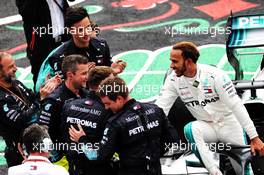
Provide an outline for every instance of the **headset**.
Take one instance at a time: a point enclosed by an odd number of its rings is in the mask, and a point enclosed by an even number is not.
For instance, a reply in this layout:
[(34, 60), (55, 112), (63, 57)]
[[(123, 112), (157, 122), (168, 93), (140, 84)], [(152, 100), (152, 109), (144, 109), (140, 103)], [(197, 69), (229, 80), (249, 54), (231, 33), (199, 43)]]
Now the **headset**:
[[(44, 153), (42, 152), (46, 153), (51, 152), (49, 151), (53, 150), (53, 143), (51, 139), (47, 137), (46, 137), (42, 139), (41, 140), (39, 143), (32, 143), (37, 145), (32, 148), (34, 149), (38, 149), (39, 154), (40, 153)], [(29, 151), (27, 149), (25, 144), (23, 142), (22, 145), (22, 149), (23, 153), (27, 158), (29, 155)]]
[(51, 139), (47, 137), (43, 138), (43, 139), (40, 145), (40, 152), (46, 152), (47, 153), (51, 151), (52, 149), (53, 151), (53, 144)]

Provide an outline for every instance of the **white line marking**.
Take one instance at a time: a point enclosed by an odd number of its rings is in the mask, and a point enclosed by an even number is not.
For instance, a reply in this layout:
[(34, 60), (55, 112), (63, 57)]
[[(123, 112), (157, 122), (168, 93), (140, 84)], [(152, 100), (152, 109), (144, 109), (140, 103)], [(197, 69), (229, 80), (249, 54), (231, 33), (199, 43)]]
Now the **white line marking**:
[(30, 74), (31, 70), (31, 66), (30, 66), (26, 68), (18, 68), (21, 73), (19, 77), (18, 76), (18, 80), (23, 81), (24, 83), (24, 81), (29, 74)]
[[(165, 71), (146, 71), (145, 74), (164, 74), (167, 72)], [(120, 75), (133, 75), (138, 73), (138, 71), (128, 71), (130, 72), (125, 72)]]
[(3, 18), (0, 19), (0, 26), (12, 23), (17, 22), (22, 20), (22, 17), (19, 15), (13, 15), (15, 16), (11, 16)]

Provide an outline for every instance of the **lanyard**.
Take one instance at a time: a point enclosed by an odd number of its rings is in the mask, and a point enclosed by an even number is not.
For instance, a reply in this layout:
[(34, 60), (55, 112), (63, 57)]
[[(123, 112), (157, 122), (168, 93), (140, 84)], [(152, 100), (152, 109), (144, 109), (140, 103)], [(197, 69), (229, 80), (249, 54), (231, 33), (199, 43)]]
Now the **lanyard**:
[(13, 97), (19, 99), (22, 103), (23, 101), (24, 105), (29, 106), (26, 102), (26, 100), (25, 99), (21, 99), (23, 98), (23, 94), (22, 96), (20, 89), (18, 89), (19, 93), (21, 94), (22, 98), (21, 98), (12, 91), (5, 87), (0, 84), (0, 87), (11, 94)]

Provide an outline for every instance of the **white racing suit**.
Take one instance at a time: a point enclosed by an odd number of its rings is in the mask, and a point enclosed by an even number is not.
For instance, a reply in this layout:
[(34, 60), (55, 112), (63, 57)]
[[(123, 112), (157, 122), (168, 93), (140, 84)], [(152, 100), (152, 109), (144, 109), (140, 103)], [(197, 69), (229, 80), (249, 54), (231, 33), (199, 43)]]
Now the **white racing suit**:
[(231, 80), (223, 71), (212, 66), (198, 64), (196, 76), (192, 78), (184, 77), (186, 76), (177, 77), (174, 71), (167, 78), (159, 96), (156, 102), (157, 105), (163, 109), (166, 115), (168, 115), (170, 109), (178, 96), (180, 97), (188, 109), (197, 120), (186, 125), (184, 129), (184, 132), (188, 142), (192, 143), (192, 147), (197, 156), (204, 164), (206, 168), (210, 171), (216, 168), (212, 153), (206, 143), (210, 143), (221, 142), (231, 144), (238, 144), (242, 145), (246, 143), (243, 130), (244, 129), (251, 140), (258, 135), (256, 129), (235, 89)]

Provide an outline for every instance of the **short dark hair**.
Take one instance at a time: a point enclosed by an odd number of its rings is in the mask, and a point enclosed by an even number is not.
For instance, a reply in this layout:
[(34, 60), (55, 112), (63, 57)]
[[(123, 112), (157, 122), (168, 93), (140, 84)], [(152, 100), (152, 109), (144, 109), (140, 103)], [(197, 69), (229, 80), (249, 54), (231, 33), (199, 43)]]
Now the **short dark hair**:
[(88, 86), (87, 87), (95, 88), (99, 86), (102, 81), (103, 80), (108, 77), (113, 73), (114, 73), (113, 69), (111, 67), (105, 66), (97, 66), (95, 67), (89, 71), (88, 81), (87, 82)]
[(199, 51), (198, 51), (197, 47), (194, 43), (190, 42), (183, 41), (183, 42), (176, 43), (173, 47), (173, 50), (181, 50), (182, 52), (182, 56), (184, 59), (188, 59), (188, 58), (192, 59), (193, 62), (196, 63), (200, 55)]
[(128, 97), (129, 93), (128, 87), (126, 85), (125, 81), (119, 77), (117, 76), (113, 77), (109, 77), (102, 81), (103, 82), (99, 85), (99, 89), (98, 93), (100, 97), (104, 97), (107, 96), (110, 100), (115, 101), (116, 101), (117, 97), (120, 96), (121, 96), (126, 99)]
[(90, 21), (92, 29), (92, 31), (95, 31), (96, 32), (96, 36), (99, 36), (100, 32), (100, 28), (99, 28), (98, 24), (95, 23), (95, 21), (91, 20)]
[(22, 137), (22, 144), (23, 144), (25, 148), (28, 153), (33, 152), (40, 152), (44, 150), (41, 150), (41, 144), (43, 144), (43, 140), (46, 138), (50, 139), (50, 137), (48, 134), (47, 130), (43, 126), (36, 124), (32, 124), (24, 130)]
[(77, 65), (82, 64), (88, 64), (88, 58), (85, 58), (87, 57), (81, 55), (73, 54), (74, 55), (70, 55), (64, 58), (62, 64), (62, 72), (65, 78), (67, 78), (66, 75), (66, 73), (70, 71), (71, 72), (75, 73), (77, 69)]
[(69, 7), (66, 12), (65, 17), (65, 26), (69, 28), (73, 26), (76, 23), (80, 21), (86, 17), (90, 20), (89, 14), (88, 13), (86, 9), (82, 7)]

